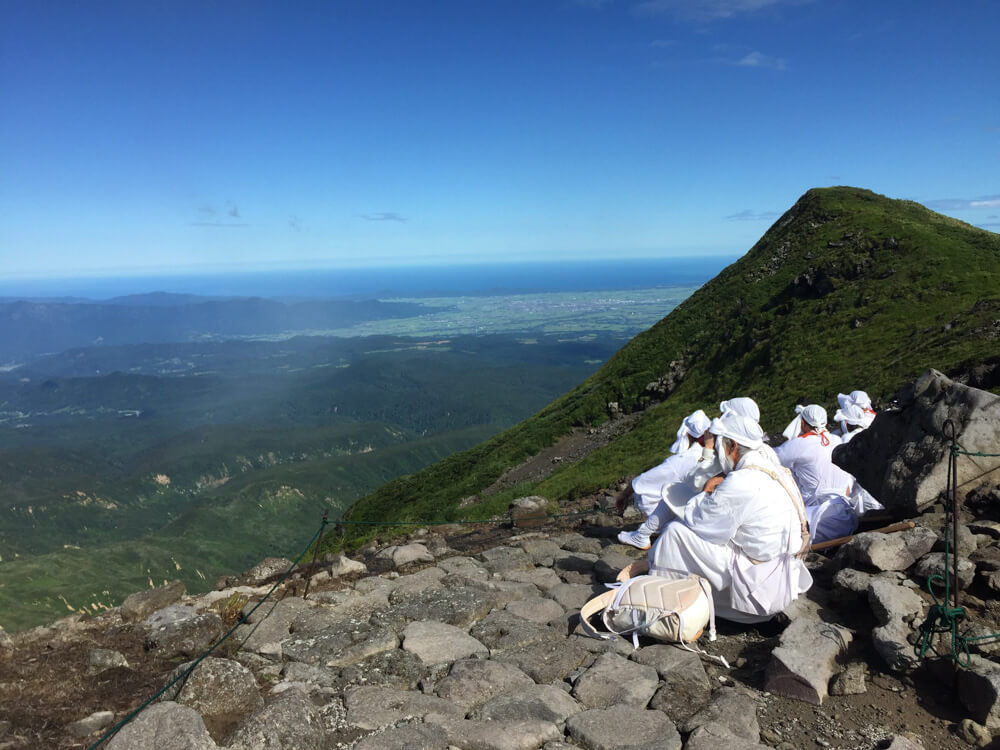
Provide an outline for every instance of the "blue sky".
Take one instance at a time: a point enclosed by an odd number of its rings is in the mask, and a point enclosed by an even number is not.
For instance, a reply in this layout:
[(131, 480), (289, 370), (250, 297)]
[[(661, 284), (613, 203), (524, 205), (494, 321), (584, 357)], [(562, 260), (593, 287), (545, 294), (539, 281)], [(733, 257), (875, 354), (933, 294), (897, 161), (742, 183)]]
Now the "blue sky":
[(524, 0), (255, 2), (222, 0), (126, 2), (0, 0), (0, 276), (26, 276), (543, 259), (603, 258), (742, 253), (809, 187), (846, 183), (917, 201), (974, 224), (1000, 231), (1000, 44), (1000, 2), (967, 0), (960, 3), (773, 0)]

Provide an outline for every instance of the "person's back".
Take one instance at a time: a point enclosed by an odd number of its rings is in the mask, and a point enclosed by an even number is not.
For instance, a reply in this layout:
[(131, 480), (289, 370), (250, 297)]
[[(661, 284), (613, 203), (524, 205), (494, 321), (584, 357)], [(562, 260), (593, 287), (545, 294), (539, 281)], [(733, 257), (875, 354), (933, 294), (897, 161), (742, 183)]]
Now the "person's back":
[(821, 490), (834, 489), (846, 495), (850, 494), (853, 478), (832, 462), (832, 454), (835, 447), (841, 443), (840, 438), (829, 433), (826, 427), (826, 410), (817, 405), (805, 407), (795, 407), (798, 415), (783, 433), (788, 440), (774, 450), (782, 465), (791, 471), (806, 503), (811, 503)]

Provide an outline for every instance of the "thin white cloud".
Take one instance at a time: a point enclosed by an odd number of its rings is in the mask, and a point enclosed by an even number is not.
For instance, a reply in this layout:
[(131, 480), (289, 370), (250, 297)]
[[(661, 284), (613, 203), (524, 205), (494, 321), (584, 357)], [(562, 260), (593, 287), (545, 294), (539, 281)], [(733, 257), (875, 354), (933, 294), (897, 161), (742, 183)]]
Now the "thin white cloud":
[(933, 210), (940, 211), (956, 211), (987, 208), (996, 208), (1000, 207), (1000, 195), (988, 195), (970, 199), (941, 199), (926, 201), (922, 201), (923, 205)]
[(675, 40), (669, 39), (656, 39), (651, 42), (650, 46), (654, 48), (661, 49), (670, 47), (675, 44)]
[(752, 51), (734, 63), (743, 67), (766, 68), (777, 70), (784, 70), (788, 67), (785, 59), (764, 54), (758, 51)]
[(378, 212), (380, 213), (367, 214), (363, 214), (362, 218), (368, 221), (381, 222), (395, 222), (404, 223), (408, 219), (395, 212)]
[(723, 217), (726, 221), (759, 221), (775, 219), (779, 216), (778, 212), (763, 211), (757, 212), (750, 210), (743, 210), (736, 213)]
[(705, 22), (732, 18), (739, 15), (751, 13), (767, 8), (782, 5), (798, 5), (811, 0), (645, 0), (633, 6), (633, 13), (642, 16), (653, 16), (666, 15), (682, 21)]

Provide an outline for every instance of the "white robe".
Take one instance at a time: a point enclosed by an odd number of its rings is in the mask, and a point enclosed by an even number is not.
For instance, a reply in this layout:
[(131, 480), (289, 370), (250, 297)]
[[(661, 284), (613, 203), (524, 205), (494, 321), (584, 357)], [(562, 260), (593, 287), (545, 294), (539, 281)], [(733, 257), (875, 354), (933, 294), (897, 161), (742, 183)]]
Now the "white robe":
[(659, 532), (670, 521), (683, 516), (684, 508), (690, 500), (702, 491), (707, 480), (721, 473), (721, 467), (714, 456), (708, 460), (698, 460), (685, 476), (678, 481), (665, 485), (661, 488), (660, 501), (636, 532), (647, 537)]
[(801, 492), (805, 502), (808, 506), (820, 490), (836, 489), (846, 496), (850, 493), (854, 480), (853, 476), (832, 463), (832, 453), (835, 447), (840, 444), (840, 437), (827, 433), (828, 445), (823, 445), (820, 435), (814, 434), (798, 436), (788, 440), (774, 450), (782, 465), (790, 469)]
[(754, 464), (776, 470), (768, 451), (757, 450), (748, 452), (714, 492), (697, 494), (685, 507), (684, 519), (671, 522), (649, 553), (650, 574), (677, 577), (695, 573), (706, 579), (712, 585), (717, 614), (723, 618), (746, 622), (766, 620), (779, 610), (748, 613), (746, 608), (738, 609), (732, 606), (745, 598), (746, 590), (734, 590), (734, 574), (739, 578), (754, 566), (751, 560), (761, 561), (760, 572), (773, 573), (764, 586), (770, 590), (756, 592), (764, 599), (787, 592), (793, 599), (810, 587), (812, 580), (802, 561), (790, 556), (801, 549), (800, 518), (793, 501), (784, 488), (765, 473), (748, 467)]
[(702, 445), (693, 442), (686, 450), (668, 457), (660, 464), (632, 479), (632, 487), (635, 493), (635, 506), (648, 518), (653, 515), (662, 498), (662, 494), (666, 486), (684, 480), (697, 464), (702, 452)]
[(854, 534), (859, 524), (859, 516), (852, 503), (843, 493), (835, 491), (820, 492), (814, 497), (812, 503), (806, 506), (806, 515), (808, 519), (812, 542), (817, 543)]

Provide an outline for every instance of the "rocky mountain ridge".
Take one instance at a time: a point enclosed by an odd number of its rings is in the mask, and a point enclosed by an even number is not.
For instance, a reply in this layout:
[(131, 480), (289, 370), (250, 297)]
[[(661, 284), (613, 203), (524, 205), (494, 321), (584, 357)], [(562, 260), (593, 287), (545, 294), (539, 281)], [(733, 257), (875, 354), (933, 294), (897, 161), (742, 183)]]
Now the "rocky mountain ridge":
[[(644, 748), (761, 750), (765, 748), (954, 748), (989, 745), (1000, 718), (1000, 641), (972, 641), (971, 668), (956, 670), (947, 658), (918, 659), (913, 646), (932, 599), (925, 589), (928, 577), (943, 572), (944, 512), (939, 501), (923, 508), (912, 529), (898, 534), (864, 532), (838, 550), (808, 557), (815, 586), (772, 623), (751, 627), (720, 623), (719, 639), (700, 646), (729, 660), (730, 670), (681, 648), (643, 639), (635, 650), (629, 640), (599, 641), (580, 631), (579, 608), (642, 552), (615, 542), (618, 529), (630, 522), (614, 514), (611, 489), (565, 505), (560, 518), (543, 518), (544, 499), (518, 502), (515, 522), (420, 529), (394, 543), (370, 542), (352, 559), (340, 554), (297, 568), (254, 613), (250, 611), (292, 564), (273, 558), (199, 596), (187, 596), (179, 582), (135, 594), (113, 610), (89, 618), (76, 614), (47, 627), (0, 638), (0, 748), (84, 747), (185, 669), (242, 614), (250, 616), (224, 644), (105, 744), (108, 749), (300, 748), (442, 748), (485, 749)], [(974, 635), (1000, 631), (1000, 480), (986, 475), (965, 491), (958, 536), (959, 575), (966, 612), (963, 634)], [(933, 419), (952, 419), (968, 440), (1000, 436), (1000, 399), (930, 373), (913, 387), (913, 400), (878, 420), (928, 428), (920, 439), (933, 440)], [(929, 471), (916, 479), (927, 492), (938, 475)], [(911, 455), (913, 442), (901, 442), (896, 454)], [(945, 635), (934, 641), (943, 654), (951, 646)]]

